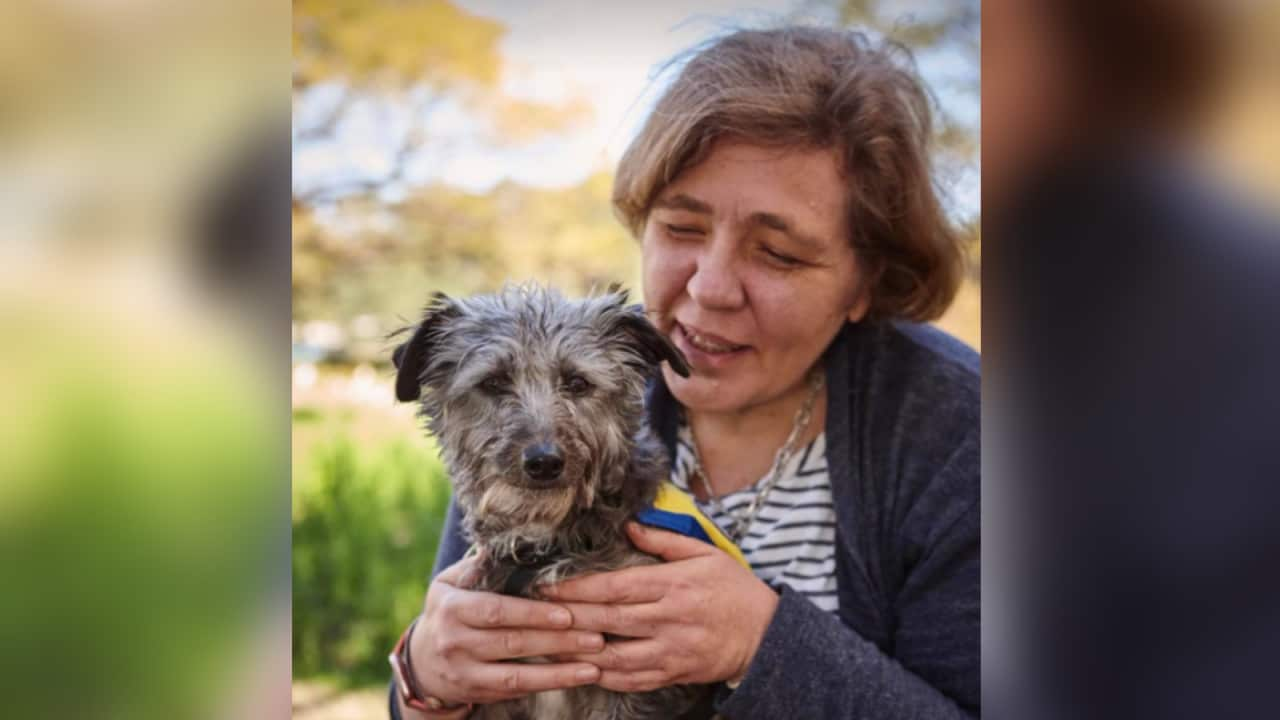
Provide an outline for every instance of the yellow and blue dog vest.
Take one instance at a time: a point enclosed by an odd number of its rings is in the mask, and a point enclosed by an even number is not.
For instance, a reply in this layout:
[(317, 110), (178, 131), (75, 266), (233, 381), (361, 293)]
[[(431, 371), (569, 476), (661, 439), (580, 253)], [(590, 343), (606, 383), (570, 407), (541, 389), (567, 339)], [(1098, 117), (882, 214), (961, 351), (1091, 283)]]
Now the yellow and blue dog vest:
[[(751, 569), (745, 557), (736, 545), (725, 535), (715, 523), (698, 509), (692, 497), (668, 481), (660, 487), (652, 506), (636, 514), (635, 519), (645, 525), (701, 540), (726, 552), (745, 568)], [(533, 554), (528, 556), (514, 567), (503, 583), (501, 592), (508, 595), (521, 596), (525, 594), (541, 569), (550, 564), (553, 554)]]
[(724, 551), (749, 570), (750, 565), (741, 551), (720, 529), (716, 524), (699, 509), (691, 496), (670, 482), (665, 482), (660, 488), (652, 506), (638, 513), (635, 519), (645, 525), (694, 538), (712, 545)]

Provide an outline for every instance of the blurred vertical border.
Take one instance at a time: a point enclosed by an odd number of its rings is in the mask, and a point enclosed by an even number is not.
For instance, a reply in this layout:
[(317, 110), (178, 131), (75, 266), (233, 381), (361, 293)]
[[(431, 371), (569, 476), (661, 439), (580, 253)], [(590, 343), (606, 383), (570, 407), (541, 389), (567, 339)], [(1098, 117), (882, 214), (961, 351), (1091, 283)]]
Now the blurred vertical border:
[(286, 327), (288, 322), (289, 4), (280, 2), (42, 2), (14, 0), (0, 9), (0, 283), (0, 620), (0, 707), (12, 718), (284, 717), (289, 713), (288, 444)]
[(1280, 7), (1277, 3), (1144, 0), (1106, 2), (990, 0), (983, 5), (983, 195), (987, 240), (984, 259), (984, 711), (1006, 718), (1249, 718), (1275, 715), (1275, 648), (1280, 639), (1280, 456), (1276, 452), (1280, 356), (1280, 86), (1275, 82), (1280, 34)]

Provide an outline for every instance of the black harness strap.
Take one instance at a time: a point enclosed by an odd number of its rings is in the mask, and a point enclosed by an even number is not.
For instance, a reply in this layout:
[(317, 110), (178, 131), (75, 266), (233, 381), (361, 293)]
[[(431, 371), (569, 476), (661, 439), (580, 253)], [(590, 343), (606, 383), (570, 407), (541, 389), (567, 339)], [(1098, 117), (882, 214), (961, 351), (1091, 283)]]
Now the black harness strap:
[(553, 553), (540, 554), (532, 553), (527, 556), (520, 554), (511, 559), (515, 566), (513, 570), (507, 578), (501, 590), (502, 594), (514, 596), (527, 596), (529, 590), (538, 574), (553, 563), (555, 558)]

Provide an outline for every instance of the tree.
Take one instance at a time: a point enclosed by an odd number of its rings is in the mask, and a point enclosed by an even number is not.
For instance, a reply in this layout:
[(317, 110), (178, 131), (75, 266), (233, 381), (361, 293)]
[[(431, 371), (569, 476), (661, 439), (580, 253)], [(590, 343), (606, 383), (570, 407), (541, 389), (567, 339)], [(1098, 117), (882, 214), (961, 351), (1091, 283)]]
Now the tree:
[(959, 44), (969, 51), (977, 53), (979, 39), (980, 0), (933, 0), (927, 3), (896, 0), (844, 0), (836, 5), (840, 18), (844, 24), (869, 28), (914, 49), (931, 49), (946, 44)]
[(328, 203), (345, 196), (373, 191), (403, 180), (406, 167), (427, 144), (443, 141), (430, 133), (432, 114), (446, 102), (455, 102), (477, 118), (477, 126), (493, 129), (486, 140), (495, 143), (530, 141), (548, 132), (564, 130), (585, 114), (583, 102), (554, 105), (525, 101), (502, 94), (498, 88), (502, 65), (499, 44), (506, 29), (498, 22), (467, 13), (446, 0), (295, 0), (293, 7), (293, 100), (296, 119), (301, 103), (319, 104), (315, 92), (322, 87), (329, 93), (321, 112), (307, 113), (306, 125), (294, 128), (294, 145), (331, 140), (342, 122), (358, 110), (374, 113), (380, 118), (403, 117), (404, 123), (385, 123), (388, 132), (397, 134), (392, 143), (390, 170), (377, 176), (349, 178), (330, 185), (295, 192), (295, 200), (306, 206)]

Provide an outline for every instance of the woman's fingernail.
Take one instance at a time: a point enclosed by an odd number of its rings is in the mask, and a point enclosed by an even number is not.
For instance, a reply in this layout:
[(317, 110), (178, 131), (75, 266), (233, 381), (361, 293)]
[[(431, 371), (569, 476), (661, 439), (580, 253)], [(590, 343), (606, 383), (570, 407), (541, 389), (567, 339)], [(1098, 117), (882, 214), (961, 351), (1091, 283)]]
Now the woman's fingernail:
[(593, 666), (591, 667), (586, 667), (578, 670), (575, 674), (576, 678), (580, 681), (591, 681), (596, 679), (598, 674), (598, 668)]
[(549, 618), (552, 624), (563, 626), (569, 626), (572, 622), (572, 616), (567, 610), (561, 609), (558, 609), (551, 611)]
[(579, 637), (579, 643), (580, 647), (590, 650), (597, 650), (602, 649), (604, 644), (603, 637), (597, 634), (592, 634)]

